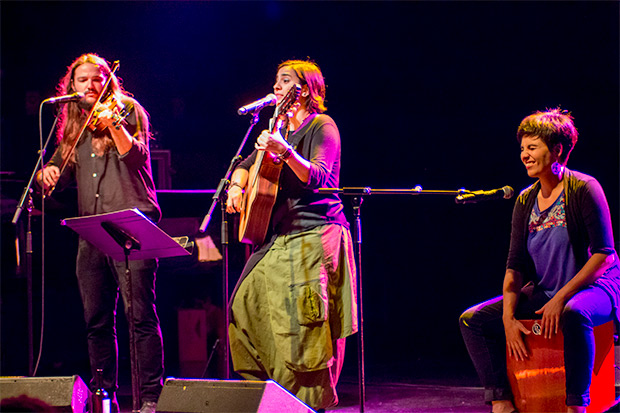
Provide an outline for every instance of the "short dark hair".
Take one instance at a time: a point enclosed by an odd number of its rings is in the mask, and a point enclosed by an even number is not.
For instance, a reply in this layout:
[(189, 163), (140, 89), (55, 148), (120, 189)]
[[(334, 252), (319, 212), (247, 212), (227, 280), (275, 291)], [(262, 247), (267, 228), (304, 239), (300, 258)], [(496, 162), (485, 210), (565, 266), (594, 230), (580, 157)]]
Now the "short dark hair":
[(520, 143), (525, 136), (530, 137), (536, 136), (543, 140), (547, 147), (551, 150), (559, 143), (562, 147), (562, 152), (559, 157), (560, 161), (565, 165), (570, 153), (574, 147), (578, 139), (578, 132), (573, 122), (573, 118), (570, 112), (557, 108), (553, 109), (548, 109), (545, 111), (538, 111), (528, 116), (522, 120), (518, 128), (517, 135), (517, 139)]

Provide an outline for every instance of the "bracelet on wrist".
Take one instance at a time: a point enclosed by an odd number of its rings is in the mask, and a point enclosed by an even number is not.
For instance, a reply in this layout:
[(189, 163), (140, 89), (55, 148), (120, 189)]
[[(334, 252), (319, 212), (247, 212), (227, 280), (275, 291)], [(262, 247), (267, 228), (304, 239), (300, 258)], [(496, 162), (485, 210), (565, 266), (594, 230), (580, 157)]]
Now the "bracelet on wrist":
[(283, 161), (285, 161), (290, 158), (291, 154), (292, 156), (293, 149), (291, 145), (287, 145), (287, 146), (286, 150), (282, 153), (278, 155), (278, 158)]
[(243, 192), (244, 188), (237, 182), (233, 181), (229, 183), (229, 189), (232, 189), (230, 188), (237, 186), (235, 187), (239, 187)]

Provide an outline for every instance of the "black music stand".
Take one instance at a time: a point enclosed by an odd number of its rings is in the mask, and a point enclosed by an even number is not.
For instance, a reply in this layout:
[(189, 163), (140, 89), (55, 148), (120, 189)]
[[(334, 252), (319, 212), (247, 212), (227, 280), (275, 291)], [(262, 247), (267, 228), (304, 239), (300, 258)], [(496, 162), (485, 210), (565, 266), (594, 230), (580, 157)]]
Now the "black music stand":
[(179, 256), (192, 254), (185, 249), (193, 247), (193, 243), (188, 243), (188, 237), (172, 238), (159, 228), (149, 219), (137, 209), (128, 209), (115, 212), (90, 216), (70, 218), (61, 221), (61, 225), (65, 225), (77, 232), (80, 236), (117, 261), (125, 260), (126, 268), (126, 277), (128, 296), (125, 310), (128, 322), (130, 347), (132, 386), (132, 401), (133, 411), (137, 412), (140, 408), (139, 384), (139, 366), (136, 359), (135, 326), (132, 303), (133, 299), (129, 261)]

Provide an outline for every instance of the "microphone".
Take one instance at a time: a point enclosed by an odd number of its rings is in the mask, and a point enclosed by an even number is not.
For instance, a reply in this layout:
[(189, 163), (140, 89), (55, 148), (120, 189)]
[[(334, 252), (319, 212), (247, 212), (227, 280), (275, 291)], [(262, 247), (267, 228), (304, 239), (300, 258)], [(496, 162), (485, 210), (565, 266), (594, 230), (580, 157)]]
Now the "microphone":
[(479, 191), (474, 191), (459, 195), (455, 199), (455, 203), (460, 204), (475, 203), (488, 200), (501, 199), (500, 198), (509, 199), (513, 196), (514, 192), (513, 188), (509, 186), (504, 186), (504, 187), (497, 189), (486, 191), (481, 190)]
[(81, 100), (84, 96), (84, 93), (79, 92), (75, 92), (75, 93), (67, 95), (60, 96), (49, 98), (44, 100), (43, 103), (65, 103), (73, 101)]
[(238, 109), (238, 115), (244, 115), (252, 111), (258, 111), (262, 110), (265, 106), (272, 106), (276, 104), (277, 99), (274, 94), (268, 94), (267, 96), (259, 100), (253, 102)]

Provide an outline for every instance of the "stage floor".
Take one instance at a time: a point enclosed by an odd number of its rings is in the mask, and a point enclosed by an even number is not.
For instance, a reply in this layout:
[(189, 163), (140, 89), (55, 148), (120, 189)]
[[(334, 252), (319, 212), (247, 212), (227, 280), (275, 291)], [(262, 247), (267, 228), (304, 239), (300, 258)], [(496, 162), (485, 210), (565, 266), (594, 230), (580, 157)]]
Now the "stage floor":
[[(382, 383), (366, 383), (366, 393), (365, 412), (373, 413), (394, 412), (459, 412), (476, 413), (489, 412), (490, 408), (483, 403), (483, 389), (479, 387), (466, 387), (443, 385), (395, 383), (384, 382)], [(359, 387), (357, 382), (341, 382), (338, 387), (340, 402), (338, 406), (327, 411), (333, 412), (360, 412), (359, 395)]]
[[(388, 382), (371, 382), (366, 384), (366, 399), (364, 411), (370, 413), (402, 413), (409, 412), (442, 413), (454, 412), (465, 413), (486, 413), (490, 412), (490, 406), (485, 405), (483, 399), (483, 389), (479, 387), (469, 387), (457, 385), (427, 384), (396, 383)], [(340, 401), (338, 406), (326, 410), (335, 413), (351, 413), (360, 411), (358, 382), (342, 379), (338, 386)], [(119, 396), (122, 412), (131, 412), (131, 397), (124, 392)], [(620, 406), (617, 405), (608, 412), (620, 412)]]
[[(400, 413), (411, 412), (438, 413), (458, 412), (463, 413), (490, 413), (490, 407), (483, 402), (483, 387), (466, 387), (462, 385), (420, 384), (380, 382), (381, 383), (366, 383), (366, 400), (364, 411), (370, 413), (381, 413), (396, 412)], [(359, 387), (357, 382), (340, 382), (338, 387), (340, 399), (339, 406), (326, 411), (331, 412), (351, 413), (360, 411), (359, 398)], [(607, 412), (614, 413), (620, 412), (620, 404), (617, 404)], [(620, 401), (617, 397), (616, 402)]]

